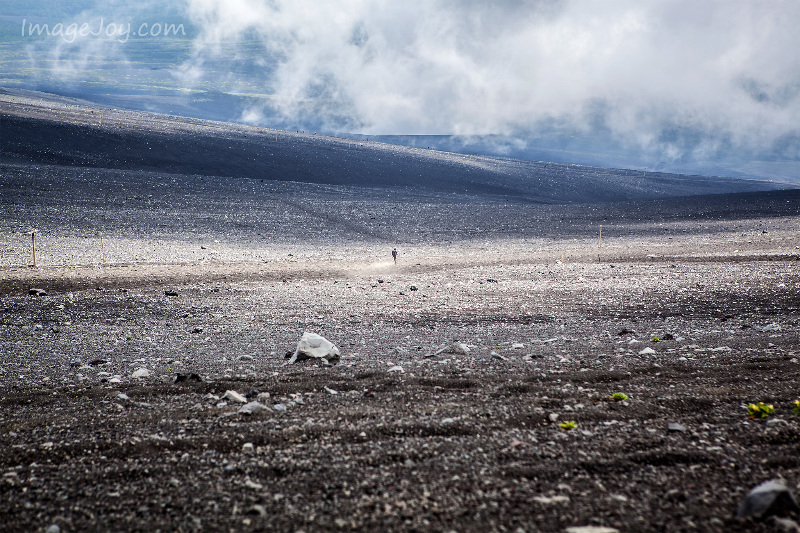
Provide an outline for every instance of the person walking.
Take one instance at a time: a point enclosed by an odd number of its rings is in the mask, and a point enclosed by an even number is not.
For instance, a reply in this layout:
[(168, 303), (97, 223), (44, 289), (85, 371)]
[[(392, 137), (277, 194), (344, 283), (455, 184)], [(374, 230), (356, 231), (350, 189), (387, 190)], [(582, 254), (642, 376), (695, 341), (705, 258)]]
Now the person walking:
[(397, 255), (398, 253), (396, 248), (395, 247), (392, 251), (392, 255), (395, 265), (397, 262)]

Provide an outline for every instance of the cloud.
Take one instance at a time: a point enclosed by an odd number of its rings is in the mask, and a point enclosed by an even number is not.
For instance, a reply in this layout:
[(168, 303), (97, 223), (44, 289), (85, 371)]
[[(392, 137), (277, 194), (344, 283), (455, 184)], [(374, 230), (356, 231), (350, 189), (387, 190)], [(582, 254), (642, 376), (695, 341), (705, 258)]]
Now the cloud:
[(745, 1), (720, 2), (608, 0), (464, 2), (453, 0), (421, 0), (408, 2), (352, 0), (326, 4), (308, 0), (187, 0), (187, 13), (200, 29), (195, 45), (197, 63), (227, 52), (231, 43), (256, 38), (268, 63), (262, 81), (271, 96), (253, 107), (266, 106), (291, 122), (314, 113), (328, 129), (356, 128), (370, 134), (516, 134), (553, 121), (579, 132), (599, 132), (673, 159), (694, 152), (712, 153), (736, 147), (756, 152), (767, 150), (780, 140), (797, 134), (800, 116), (800, 3), (787, 1), (760, 3)]

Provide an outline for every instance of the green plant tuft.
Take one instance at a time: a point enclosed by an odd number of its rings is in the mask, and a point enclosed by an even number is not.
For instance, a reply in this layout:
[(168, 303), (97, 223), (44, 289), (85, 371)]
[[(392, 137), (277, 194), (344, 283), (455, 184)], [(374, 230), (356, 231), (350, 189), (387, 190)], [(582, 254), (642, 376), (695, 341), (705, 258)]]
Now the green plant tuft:
[(774, 410), (774, 405), (767, 405), (762, 402), (758, 402), (758, 404), (754, 404), (752, 403), (748, 405), (748, 414), (749, 418), (753, 419), (758, 418), (766, 418), (773, 414)]
[(624, 393), (620, 392), (619, 392), (612, 394), (611, 398), (613, 401), (617, 401), (617, 402), (621, 401), (625, 401), (629, 399), (629, 396)]
[(577, 425), (575, 421), (567, 421), (560, 423), (559, 426), (562, 430), (569, 430), (573, 429), (578, 426)]

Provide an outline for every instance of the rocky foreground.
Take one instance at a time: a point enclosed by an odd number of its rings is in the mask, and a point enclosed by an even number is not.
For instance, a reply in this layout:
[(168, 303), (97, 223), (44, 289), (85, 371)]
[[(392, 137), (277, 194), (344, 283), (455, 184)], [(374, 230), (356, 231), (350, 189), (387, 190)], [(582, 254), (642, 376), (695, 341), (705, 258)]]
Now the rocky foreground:
[[(796, 246), (797, 218), (731, 221), (727, 230), (686, 237), (681, 224), (667, 225), (663, 235), (609, 239), (600, 250), (593, 240), (502, 240), (401, 250), (398, 264), (368, 247), (317, 247), (302, 257), (277, 252), (257, 262), (240, 261), (238, 248), (217, 244), (214, 260), (176, 264), (154, 262), (77, 266), (4, 267), (0, 319), (0, 530), (5, 531), (655, 531), (797, 531), (800, 519), (790, 497), (800, 482), (800, 415), (792, 413), (800, 394), (800, 276)], [(336, 365), (313, 359), (286, 364), (305, 331), (321, 334), (340, 350)], [(784, 494), (744, 516), (736, 516), (750, 489), (775, 478), (784, 480)], [(768, 417), (748, 418), (748, 404), (774, 405)]]

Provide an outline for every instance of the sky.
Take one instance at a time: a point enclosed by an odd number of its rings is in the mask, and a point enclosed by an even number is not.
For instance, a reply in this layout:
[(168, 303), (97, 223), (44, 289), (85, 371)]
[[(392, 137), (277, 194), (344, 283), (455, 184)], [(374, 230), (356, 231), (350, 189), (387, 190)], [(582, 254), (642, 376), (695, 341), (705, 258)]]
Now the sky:
[(151, 35), (110, 38), (90, 34), (67, 43), (64, 36), (29, 36), (13, 39), (25, 67), (47, 75), (51, 85), (68, 86), (104, 72), (103, 83), (126, 83), (123, 73), (141, 58), (143, 42), (151, 54), (162, 47), (173, 51), (158, 67), (164, 85), (190, 94), (213, 89), (236, 97), (229, 119), (253, 124), (385, 135), (496, 135), (525, 142), (550, 136), (584, 139), (586, 146), (614, 147), (647, 155), (653, 161), (681, 162), (725, 159), (800, 163), (800, 1), (594, 0), (510, 0), (490, 2), (471, 0), (341, 0), (334, 2), (295, 0), (67, 1), (55, 12), (44, 3), (12, 1), (11, 13), (5, 17), (5, 27), (26, 31), (20, 20), (56, 23), (131, 21), (134, 33), (144, 23), (150, 28), (163, 21), (183, 25), (185, 33), (170, 40)]

